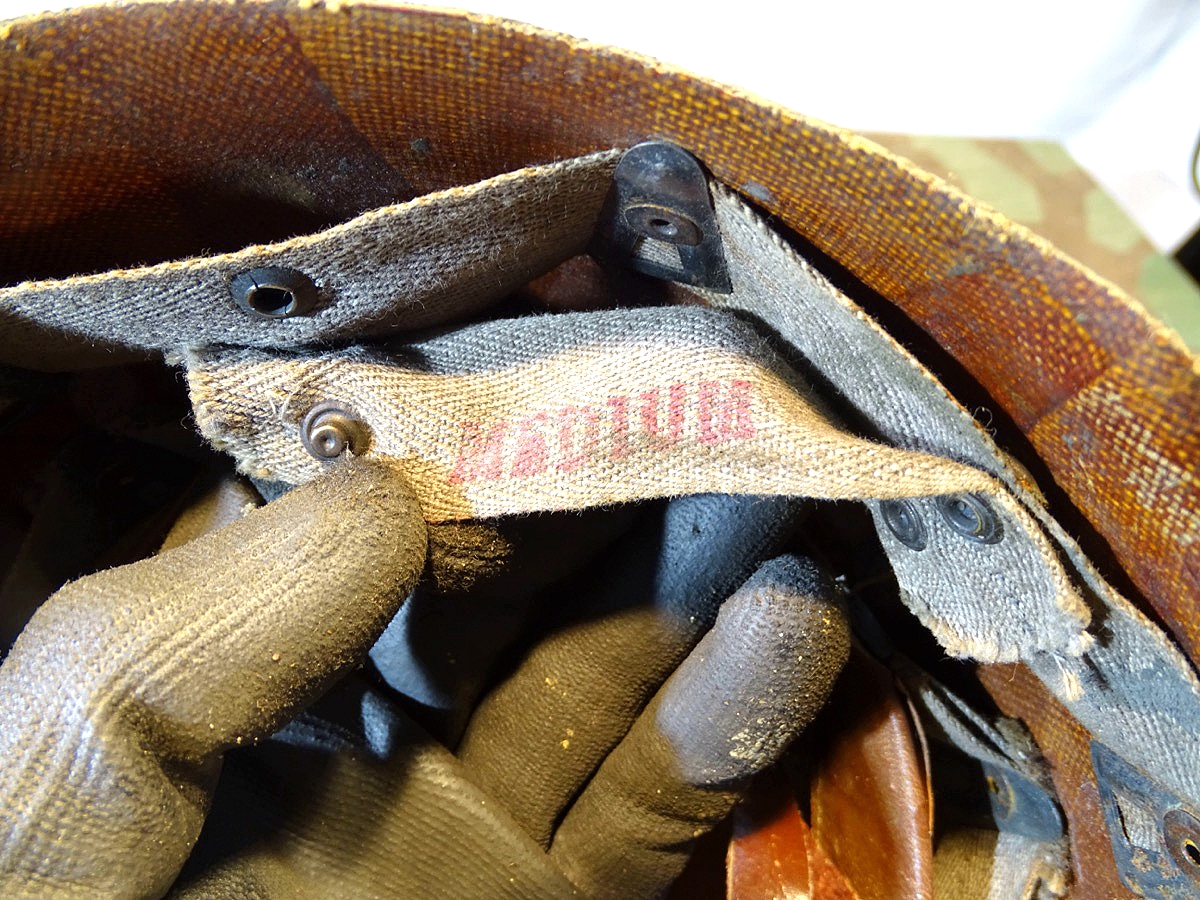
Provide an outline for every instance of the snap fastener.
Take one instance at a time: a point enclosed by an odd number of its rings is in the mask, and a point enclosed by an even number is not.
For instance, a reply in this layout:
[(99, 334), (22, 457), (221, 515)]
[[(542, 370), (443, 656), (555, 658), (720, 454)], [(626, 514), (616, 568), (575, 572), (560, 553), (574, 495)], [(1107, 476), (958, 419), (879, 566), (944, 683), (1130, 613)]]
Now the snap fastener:
[(912, 550), (917, 551), (924, 550), (927, 544), (926, 531), (916, 506), (912, 501), (905, 499), (881, 501), (880, 512), (885, 524), (895, 537)]
[(319, 403), (311, 409), (302, 422), (300, 430), (302, 444), (311, 455), (322, 460), (330, 460), (338, 458), (348, 450), (355, 455), (361, 455), (369, 448), (370, 438), (367, 427), (337, 403)]
[(243, 310), (265, 318), (286, 318), (305, 314), (315, 306), (318, 298), (316, 286), (308, 276), (298, 270), (282, 267), (264, 267), (250, 270), (235, 277), (230, 284), (230, 291), (235, 301)]
[(1163, 816), (1163, 834), (1168, 852), (1182, 873), (1194, 883), (1200, 886), (1200, 820), (1182, 809), (1176, 808), (1167, 811)]
[(998, 542), (1003, 537), (1003, 529), (1000, 521), (990, 506), (983, 498), (973, 494), (963, 494), (938, 498), (938, 506), (944, 520), (956, 532), (973, 541), (980, 543), (992, 544)]

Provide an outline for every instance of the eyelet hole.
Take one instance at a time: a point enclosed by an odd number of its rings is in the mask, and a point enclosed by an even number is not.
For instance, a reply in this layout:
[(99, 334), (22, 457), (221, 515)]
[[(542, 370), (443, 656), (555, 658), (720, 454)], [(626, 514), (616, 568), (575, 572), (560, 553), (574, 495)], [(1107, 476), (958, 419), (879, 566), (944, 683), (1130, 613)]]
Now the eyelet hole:
[(671, 240), (678, 237), (679, 233), (679, 227), (666, 219), (654, 218), (647, 223), (649, 227), (660, 239), (667, 240)]
[(648, 203), (635, 203), (624, 210), (625, 221), (633, 230), (645, 237), (675, 245), (696, 246), (703, 242), (703, 234), (697, 223), (687, 216), (680, 212), (661, 205)]
[(1163, 839), (1169, 854), (1180, 872), (1195, 884), (1200, 885), (1200, 821), (1182, 808), (1167, 810), (1163, 817)]
[(283, 288), (268, 286), (258, 286), (247, 292), (246, 302), (251, 309), (264, 315), (275, 316), (285, 316), (289, 314), (296, 304), (294, 293)]
[(245, 311), (264, 318), (280, 319), (303, 315), (314, 309), (318, 302), (318, 294), (316, 286), (308, 276), (298, 270), (282, 267), (265, 267), (241, 273), (231, 281), (229, 288), (236, 303)]

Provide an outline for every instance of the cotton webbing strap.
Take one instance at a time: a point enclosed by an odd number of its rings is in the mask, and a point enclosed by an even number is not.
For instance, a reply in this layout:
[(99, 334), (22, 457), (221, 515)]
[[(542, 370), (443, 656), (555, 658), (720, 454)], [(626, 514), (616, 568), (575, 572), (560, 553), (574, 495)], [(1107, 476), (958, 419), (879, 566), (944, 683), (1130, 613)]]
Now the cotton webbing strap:
[[(56, 280), (30, 281), (0, 289), (0, 361), (35, 369), (72, 368), (80, 364), (74, 338), (90, 343), (164, 351), (213, 344), (284, 347), (429, 327), (477, 313), (512, 290), (584, 250), (596, 226), (618, 153), (608, 151), (525, 169), (374, 210), (323, 231), (271, 244), (249, 246), (235, 252)], [(266, 319), (238, 307), (235, 283), (239, 276), (274, 266), (296, 272), (315, 287), (316, 306), (305, 315)]]
[(592, 507), (648, 498), (710, 492), (803, 496), (837, 500), (905, 497), (998, 490), (993, 477), (956, 461), (867, 441), (840, 428), (764, 345), (755, 331), (727, 313), (699, 308), (670, 307), (502, 320), (466, 327), (421, 343), (382, 349), (359, 348), (301, 355), (242, 349), (196, 351), (189, 360), (189, 379), (198, 425), (214, 444), (230, 451), (249, 475), (292, 483), (309, 481), (329, 465), (304, 452), (300, 434), (306, 414), (317, 403), (332, 402), (350, 412), (371, 432), (371, 452), (403, 463), (430, 521)]

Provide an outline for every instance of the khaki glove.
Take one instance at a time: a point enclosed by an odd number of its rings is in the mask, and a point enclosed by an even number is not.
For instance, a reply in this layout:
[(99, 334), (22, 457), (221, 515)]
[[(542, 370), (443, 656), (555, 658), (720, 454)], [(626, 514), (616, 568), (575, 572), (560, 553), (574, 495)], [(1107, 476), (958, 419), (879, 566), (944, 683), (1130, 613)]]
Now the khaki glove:
[[(821, 706), (848, 651), (848, 629), (831, 585), (811, 564), (785, 555), (760, 566), (758, 560), (777, 551), (797, 517), (795, 502), (764, 498), (692, 497), (657, 507), (580, 574), (542, 591), (523, 636), (502, 657), (518, 660), (510, 676), (476, 705), (457, 685), (449, 659), (470, 660), (455, 649), (484, 646), (465, 605), (440, 617), (419, 612), (438, 595), (421, 592), (371, 653), (386, 683), (430, 686), (413, 714), (443, 728), (463, 702), (472, 706), (464, 739), (454, 753), (403, 712), (387, 687), (357, 678), (261, 746), (232, 754), (205, 833), (176, 890), (182, 896), (556, 897), (560, 896), (649, 897), (661, 894), (681, 871), (695, 839), (724, 818), (753, 775), (772, 763)], [(468, 665), (464, 681), (477, 684), (477, 666)], [(415, 650), (403, 644), (419, 633), (423, 640)]]
[(62, 588), (35, 614), (0, 671), (0, 895), (155, 896), (169, 888), (197, 839), (226, 750), (264, 739), (359, 663), (412, 587), (424, 566), (427, 533), (414, 498), (403, 479), (387, 465), (355, 461), (234, 523), (148, 560), (82, 578)]

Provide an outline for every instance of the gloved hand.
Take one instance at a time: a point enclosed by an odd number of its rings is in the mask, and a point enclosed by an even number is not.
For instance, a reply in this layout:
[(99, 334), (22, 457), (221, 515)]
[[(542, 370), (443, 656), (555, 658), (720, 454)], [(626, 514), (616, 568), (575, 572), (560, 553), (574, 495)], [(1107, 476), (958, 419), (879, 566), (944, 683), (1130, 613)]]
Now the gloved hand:
[[(413, 712), (452, 746), (464, 720), (466, 734), (454, 752), (421, 727), (368, 678), (352, 680), (262, 746), (232, 754), (209, 823), (175, 891), (181, 896), (565, 897), (646, 897), (659, 895), (683, 868), (694, 840), (725, 817), (752, 775), (769, 765), (821, 706), (848, 651), (848, 630), (831, 586), (810, 563), (787, 556), (759, 565), (782, 548), (799, 509), (794, 501), (694, 496), (657, 507), (584, 570), (539, 592), (547, 565), (563, 570), (612, 538), (601, 518), (582, 522), (557, 517), (558, 535), (535, 520), (533, 545), (513, 539), (507, 576), (467, 591), (421, 589), (371, 653), (383, 681), (418, 695)], [(480, 702), (475, 696), (497, 663), (512, 672)]]
[(225, 750), (264, 739), (360, 661), (419, 576), (425, 557), (425, 527), (415, 500), (401, 476), (385, 464), (356, 461), (231, 524), (141, 562), (82, 578), (61, 589), (34, 614), (0, 671), (0, 896), (152, 896), (166, 892), (197, 839)]
[[(230, 752), (203, 838), (174, 890), (183, 896), (564, 896), (654, 896), (671, 882), (686, 860), (692, 839), (723, 819), (750, 775), (767, 766), (820, 706), (845, 656), (848, 632), (830, 586), (810, 564), (786, 557), (767, 564), (737, 589), (759, 560), (778, 551), (799, 509), (793, 501), (698, 496), (657, 508), (595, 563), (565, 583), (538, 590), (599, 551), (630, 513), (592, 513), (571, 523), (527, 521), (512, 542), (480, 525), (442, 528), (424, 588), (372, 653), (386, 679), (445, 687), (433, 724), (448, 743), (470, 717), (458, 758), (361, 678), (346, 679), (311, 713), (302, 713), (262, 746)], [(158, 557), (69, 584), (40, 610), (1, 672), (0, 738), (7, 757), (0, 806), (3, 894), (150, 895), (165, 891), (196, 840), (226, 749), (251, 746), (302, 709), (359, 660), (411, 587), (424, 560), (425, 528), (401, 479), (385, 467), (357, 462), (218, 531), (188, 540), (239, 507), (217, 501), (181, 522)], [(474, 708), (485, 674), (529, 615), (539, 636), (512, 676)], [(454, 668), (456, 647), (477, 651)]]

